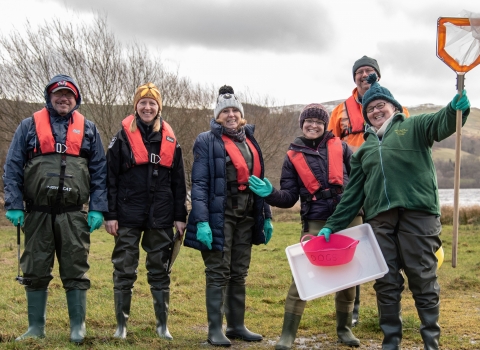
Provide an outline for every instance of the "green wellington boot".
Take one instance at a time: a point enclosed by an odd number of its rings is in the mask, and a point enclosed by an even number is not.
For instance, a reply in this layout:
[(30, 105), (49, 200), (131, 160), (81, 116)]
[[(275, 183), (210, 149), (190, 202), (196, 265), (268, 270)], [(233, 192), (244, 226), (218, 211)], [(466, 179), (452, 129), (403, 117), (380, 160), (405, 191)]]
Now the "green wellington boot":
[(66, 292), (67, 303), (70, 322), (70, 341), (78, 344), (83, 343), (86, 333), (85, 321), (86, 313), (86, 296), (87, 290), (74, 289)]
[(224, 335), (222, 328), (224, 312), (224, 307), (225, 287), (206, 287), (206, 304), (208, 324), (208, 342), (214, 346), (218, 346), (229, 347), (231, 344), (230, 340)]
[(440, 327), (438, 323), (439, 315), (439, 302), (437, 305), (431, 308), (416, 308), (421, 322), (420, 332), (424, 343), (424, 350), (439, 350)]
[(275, 350), (288, 350), (292, 348), (300, 322), (302, 316), (289, 313), (284, 313), (284, 319), (281, 336), (279, 340), (275, 346)]
[(238, 285), (232, 286), (228, 285), (226, 289), (225, 302), (225, 314), (227, 322), (226, 335), (228, 338), (235, 339), (241, 339), (247, 341), (260, 341), (263, 339), (262, 335), (251, 332), (246, 328), (244, 323), (245, 309), (246, 289), (245, 285)]
[(15, 339), (17, 341), (23, 340), (27, 338), (45, 338), (46, 309), (48, 292), (47, 290), (40, 290), (38, 291), (27, 291), (26, 294), (28, 309), (28, 320), (29, 326), (27, 332), (20, 336)]
[(155, 314), (156, 318), (156, 330), (159, 337), (165, 339), (169, 340), (173, 340), (173, 338), (169, 332), (167, 325), (169, 309), (169, 291), (165, 290), (155, 290), (151, 289), (151, 293), (153, 297), (153, 301)]
[(117, 328), (113, 338), (126, 339), (127, 331), (127, 322), (129, 318), (132, 294), (132, 289), (128, 290), (114, 290), (114, 296), (115, 312), (117, 323)]
[(378, 303), (379, 317), (379, 324), (384, 336), (382, 344), (382, 350), (399, 350), (402, 338), (402, 326), (401, 307), (400, 303), (396, 304), (382, 304)]
[(348, 313), (336, 311), (336, 320), (337, 326), (336, 328), (339, 342), (349, 346), (353, 346), (357, 347), (360, 345), (360, 341), (353, 334), (351, 330), (352, 324), (353, 312)]

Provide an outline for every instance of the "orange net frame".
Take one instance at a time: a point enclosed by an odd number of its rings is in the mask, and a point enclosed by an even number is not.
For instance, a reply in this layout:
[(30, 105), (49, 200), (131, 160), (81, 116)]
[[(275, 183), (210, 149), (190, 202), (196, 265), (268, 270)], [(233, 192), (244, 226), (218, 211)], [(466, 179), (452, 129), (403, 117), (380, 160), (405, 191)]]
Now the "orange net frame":
[(466, 18), (451, 17), (442, 17), (438, 19), (437, 26), (437, 56), (456, 72), (461, 73), (466, 73), (480, 63), (480, 14), (475, 14), (465, 11), (462, 13)]

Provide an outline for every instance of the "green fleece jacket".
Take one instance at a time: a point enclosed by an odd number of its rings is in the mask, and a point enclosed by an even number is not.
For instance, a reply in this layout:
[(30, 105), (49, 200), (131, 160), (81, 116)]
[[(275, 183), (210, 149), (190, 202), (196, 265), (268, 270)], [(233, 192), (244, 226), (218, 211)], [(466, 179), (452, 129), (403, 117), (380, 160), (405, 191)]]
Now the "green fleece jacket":
[[(325, 226), (335, 232), (345, 229), (363, 206), (366, 222), (383, 212), (400, 207), (412, 210), (422, 211), (435, 215), (440, 215), (440, 208), (435, 167), (433, 161), (431, 148), (434, 142), (443, 140), (453, 134), (456, 130), (456, 111), (449, 105), (435, 113), (423, 114), (407, 118), (401, 113), (394, 116), (384, 135), (381, 140), (371, 128), (364, 135), (365, 141), (351, 159), (351, 166), (350, 179), (342, 198), (334, 213), (327, 221)], [(468, 109), (462, 114), (463, 124), (465, 123), (470, 110)]]

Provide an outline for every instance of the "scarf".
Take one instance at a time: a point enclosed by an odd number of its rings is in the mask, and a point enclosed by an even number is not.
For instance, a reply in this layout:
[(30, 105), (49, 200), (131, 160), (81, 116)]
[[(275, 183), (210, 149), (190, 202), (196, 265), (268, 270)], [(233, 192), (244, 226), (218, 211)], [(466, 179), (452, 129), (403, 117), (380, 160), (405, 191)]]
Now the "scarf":
[(246, 137), (244, 127), (242, 127), (239, 129), (231, 129), (223, 127), (222, 128), (222, 132), (227, 136), (238, 142), (244, 142)]

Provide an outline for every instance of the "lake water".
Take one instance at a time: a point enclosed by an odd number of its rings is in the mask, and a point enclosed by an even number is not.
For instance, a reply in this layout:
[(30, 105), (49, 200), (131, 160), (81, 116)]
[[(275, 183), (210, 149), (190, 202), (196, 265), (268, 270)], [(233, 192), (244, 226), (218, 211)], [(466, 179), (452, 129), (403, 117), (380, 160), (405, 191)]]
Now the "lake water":
[[(480, 189), (464, 189), (460, 188), (459, 196), (460, 206), (465, 206), (480, 205)], [(439, 196), (441, 205), (449, 205), (453, 206), (453, 201), (454, 189), (439, 189)]]

